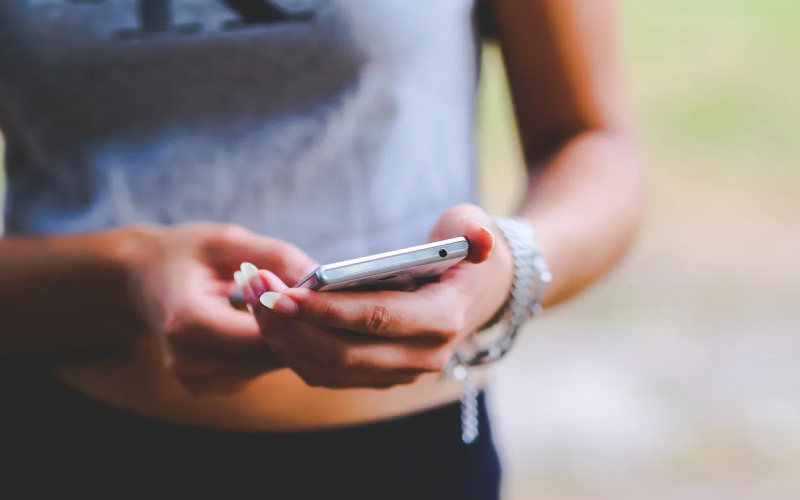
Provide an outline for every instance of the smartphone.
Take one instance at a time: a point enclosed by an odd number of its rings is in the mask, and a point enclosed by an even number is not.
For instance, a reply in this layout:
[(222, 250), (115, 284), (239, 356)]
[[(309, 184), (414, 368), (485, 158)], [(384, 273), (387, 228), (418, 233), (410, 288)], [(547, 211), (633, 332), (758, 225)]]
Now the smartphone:
[(469, 250), (469, 243), (465, 237), (450, 239), (346, 261), (320, 266), (297, 284), (296, 288), (306, 288), (317, 291), (351, 290), (412, 289), (428, 282), (434, 281), (444, 272), (465, 258)]

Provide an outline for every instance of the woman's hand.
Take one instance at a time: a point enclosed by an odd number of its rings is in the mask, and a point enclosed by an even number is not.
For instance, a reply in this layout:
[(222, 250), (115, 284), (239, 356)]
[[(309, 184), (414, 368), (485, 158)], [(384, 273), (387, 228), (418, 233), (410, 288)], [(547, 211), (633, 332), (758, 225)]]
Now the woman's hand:
[(509, 247), (496, 241), (489, 227), (490, 218), (479, 208), (468, 204), (452, 208), (442, 216), (431, 233), (431, 241), (464, 235), (470, 242), (470, 252), (466, 260), (444, 273), (438, 282), (426, 285), (412, 292), (397, 291), (320, 293), (304, 289), (290, 289), (272, 273), (261, 271), (245, 295), (254, 309), (265, 340), (279, 359), (298, 374), (308, 385), (335, 388), (384, 388), (413, 382), (424, 373), (441, 371), (460, 342), (487, 322), (504, 304), (512, 283), (513, 265)]
[(293, 245), (277, 240), (257, 235), (239, 227), (207, 224), (171, 227), (141, 228), (136, 230), (138, 239), (131, 263), (134, 286), (148, 329), (156, 335), (163, 349), (165, 366), (185, 387), (195, 393), (211, 393), (235, 391), (257, 376), (281, 366), (261, 339), (258, 326), (252, 315), (232, 307), (228, 299), (235, 286), (232, 279), (234, 272), (243, 261), (255, 262), (261, 267), (271, 270), (285, 282), (294, 283), (317, 266), (306, 255)]

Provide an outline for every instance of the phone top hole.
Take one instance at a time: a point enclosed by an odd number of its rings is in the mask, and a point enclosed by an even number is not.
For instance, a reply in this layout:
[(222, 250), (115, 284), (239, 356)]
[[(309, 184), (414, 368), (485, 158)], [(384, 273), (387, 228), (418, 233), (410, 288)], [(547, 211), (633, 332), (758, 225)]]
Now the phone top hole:
[(441, 249), (439, 252), (439, 256), (442, 258), (445, 258), (447, 255), (447, 251), (445, 249)]
[(390, 275), (390, 276), (379, 278), (379, 280), (389, 280), (398, 277), (398, 275)]

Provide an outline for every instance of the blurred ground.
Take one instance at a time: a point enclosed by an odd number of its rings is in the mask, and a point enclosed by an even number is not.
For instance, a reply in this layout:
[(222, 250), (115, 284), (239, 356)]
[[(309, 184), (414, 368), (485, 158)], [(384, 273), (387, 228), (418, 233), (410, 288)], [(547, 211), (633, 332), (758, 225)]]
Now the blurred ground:
[[(649, 208), (647, 224), (638, 247), (616, 273), (588, 294), (532, 325), (508, 361), (496, 369), (492, 394), (497, 431), (506, 461), (506, 499), (631, 499), (776, 500), (800, 498), (800, 304), (800, 95), (800, 2), (765, 0), (628, 0), (623, 2), (625, 46), (630, 86), (639, 119), (649, 178)], [(495, 213), (508, 212), (519, 189), (519, 167), (498, 55), (489, 48), (484, 85), (482, 154), (485, 204)]]

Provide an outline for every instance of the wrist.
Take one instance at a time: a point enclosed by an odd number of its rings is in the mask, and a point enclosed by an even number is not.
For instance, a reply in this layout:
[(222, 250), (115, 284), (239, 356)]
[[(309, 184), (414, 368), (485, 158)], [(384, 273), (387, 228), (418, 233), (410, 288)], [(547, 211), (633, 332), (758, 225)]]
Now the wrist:
[(139, 273), (142, 266), (158, 256), (160, 246), (159, 241), (164, 230), (158, 226), (136, 225), (111, 230), (103, 233), (98, 233), (98, 243), (95, 247), (100, 261), (122, 273), (129, 278)]
[(501, 321), (508, 309), (508, 301), (514, 282), (514, 256), (508, 243), (496, 226), (492, 225), (491, 229), (495, 238), (495, 245), (490, 258), (491, 266), (490, 275), (492, 279), (491, 294), (491, 316), (485, 319), (478, 330), (484, 330)]
[[(551, 280), (551, 275), (537, 242), (531, 225), (526, 219), (517, 218), (500, 218), (493, 221), (506, 244), (513, 261), (513, 275), (510, 293), (506, 293), (504, 304), (491, 321), (469, 339), (468, 344), (457, 353), (457, 360), (452, 365), (472, 366), (483, 365), (497, 361), (504, 357), (510, 350), (520, 329), (525, 322), (542, 311), (541, 301), (547, 285)], [(493, 328), (497, 322), (497, 328)]]
[(156, 226), (135, 225), (114, 229), (93, 235), (91, 244), (90, 271), (96, 276), (102, 276), (102, 289), (109, 291), (104, 307), (128, 317), (133, 327), (130, 331), (145, 333), (151, 328), (144, 292), (148, 266), (155, 260), (160, 258), (162, 246), (160, 242), (163, 230)]

